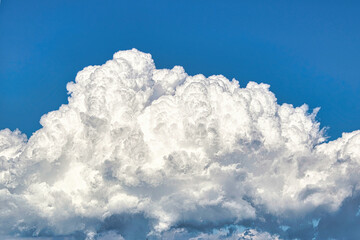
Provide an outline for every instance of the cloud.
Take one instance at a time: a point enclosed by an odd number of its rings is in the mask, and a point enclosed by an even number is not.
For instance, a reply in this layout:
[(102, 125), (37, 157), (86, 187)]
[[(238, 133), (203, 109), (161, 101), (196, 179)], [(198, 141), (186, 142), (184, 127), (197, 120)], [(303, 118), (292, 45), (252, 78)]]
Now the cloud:
[[(28, 139), (18, 130), (13, 132), (7, 129), (0, 130), (0, 234), (15, 236), (72, 236), (76, 238), (111, 238), (114, 233), (133, 239), (149, 236), (162, 236), (181, 229), (197, 232), (204, 238), (211, 238), (207, 229), (224, 229), (212, 236), (222, 236), (225, 226), (241, 224), (246, 222), (261, 223), (270, 216), (278, 222), (309, 216), (320, 209), (327, 214), (338, 211), (345, 199), (359, 193), (360, 131), (346, 133), (335, 141), (327, 142), (323, 131), (315, 118), (319, 108), (310, 113), (307, 105), (296, 107), (289, 104), (278, 105), (275, 95), (269, 90), (269, 85), (251, 82), (243, 89), (235, 79), (230, 81), (221, 75), (206, 77), (202, 75), (188, 76), (182, 67), (176, 66), (172, 69), (156, 69), (151, 55), (133, 49), (115, 53), (113, 59), (100, 66), (87, 67), (78, 73), (75, 81), (66, 85), (70, 95), (68, 104), (60, 106), (59, 110), (47, 113), (40, 120), (42, 127)], [(256, 225), (248, 231), (259, 237), (250, 239), (270, 239), (273, 235), (258, 230)]]

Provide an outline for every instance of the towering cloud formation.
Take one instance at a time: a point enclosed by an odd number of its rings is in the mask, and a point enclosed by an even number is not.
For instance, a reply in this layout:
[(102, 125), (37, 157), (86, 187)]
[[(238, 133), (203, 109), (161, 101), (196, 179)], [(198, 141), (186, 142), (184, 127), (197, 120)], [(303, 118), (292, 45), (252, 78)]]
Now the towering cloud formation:
[[(42, 128), (36, 132), (28, 139), (17, 130), (13, 132), (7, 129), (0, 131), (0, 234), (14, 236), (41, 236), (68, 235), (74, 238), (103, 239), (119, 238), (119, 234), (130, 239), (158, 238), (169, 239), (185, 238), (202, 239), (276, 239), (277, 236), (264, 232), (256, 226), (251, 229), (241, 231), (238, 227), (230, 231), (230, 226), (238, 226), (246, 222), (264, 222), (268, 215), (276, 219), (303, 216), (317, 209), (329, 212), (336, 211), (344, 200), (359, 191), (360, 169), (360, 131), (343, 134), (342, 138), (326, 143), (323, 133), (315, 119), (317, 108), (310, 114), (307, 106), (295, 107), (288, 104), (279, 105), (268, 85), (251, 82), (245, 88), (241, 88), (236, 80), (231, 81), (220, 75), (207, 78), (202, 75), (188, 76), (182, 67), (177, 66), (172, 69), (156, 69), (151, 55), (134, 50), (116, 52), (113, 59), (100, 66), (90, 66), (78, 73), (75, 82), (68, 83), (69, 103), (41, 117)], [(210, 231), (214, 228), (219, 228), (215, 233)]]

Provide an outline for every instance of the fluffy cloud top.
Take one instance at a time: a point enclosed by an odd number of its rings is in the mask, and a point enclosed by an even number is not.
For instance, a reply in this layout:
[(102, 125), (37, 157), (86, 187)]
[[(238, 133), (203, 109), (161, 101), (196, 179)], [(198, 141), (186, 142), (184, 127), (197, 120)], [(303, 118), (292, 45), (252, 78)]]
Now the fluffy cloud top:
[[(360, 131), (345, 133), (337, 140), (326, 143), (324, 134), (315, 118), (318, 108), (309, 114), (307, 106), (295, 107), (289, 104), (278, 105), (275, 95), (269, 89), (269, 85), (250, 82), (245, 88), (241, 88), (236, 80), (231, 81), (220, 75), (206, 77), (202, 75), (188, 76), (182, 67), (176, 66), (172, 69), (156, 69), (151, 56), (135, 49), (115, 53), (113, 59), (100, 66), (90, 66), (78, 73), (75, 82), (68, 83), (69, 103), (43, 116), (40, 122), (43, 127), (28, 139), (20, 131), (0, 130), (0, 234), (16, 236), (77, 236), (80, 232), (89, 238), (111, 238), (111, 234), (106, 231), (129, 225), (130, 233), (142, 231), (146, 235), (160, 238), (180, 228), (202, 229), (210, 226), (219, 228), (249, 220), (257, 221), (263, 219), (264, 213), (277, 217), (305, 215), (315, 209), (322, 208), (329, 212), (338, 210), (345, 199), (359, 192), (360, 168)], [(147, 223), (139, 230), (126, 221), (126, 216), (133, 219), (140, 218)], [(256, 237), (246, 239), (272, 239), (277, 237), (254, 230), (248, 230)], [(212, 239), (208, 232), (194, 239)], [(106, 225), (107, 221), (115, 217), (120, 221)], [(224, 229), (211, 236), (222, 236)]]

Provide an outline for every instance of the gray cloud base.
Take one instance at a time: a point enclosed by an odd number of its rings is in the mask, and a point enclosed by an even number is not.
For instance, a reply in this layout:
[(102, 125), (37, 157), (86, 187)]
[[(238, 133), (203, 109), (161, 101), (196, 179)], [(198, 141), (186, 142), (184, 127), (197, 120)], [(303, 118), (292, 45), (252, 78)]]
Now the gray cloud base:
[[(263, 232), (256, 226), (246, 231), (234, 230), (229, 235), (229, 226), (239, 226), (247, 222), (260, 223), (265, 221), (268, 214), (280, 222), (287, 219), (304, 218), (319, 210), (326, 213), (336, 213), (345, 200), (359, 193), (360, 131), (345, 133), (339, 139), (326, 143), (323, 130), (315, 119), (318, 108), (309, 114), (307, 106), (295, 107), (289, 104), (278, 104), (268, 85), (251, 82), (243, 89), (236, 80), (230, 81), (221, 75), (206, 77), (202, 75), (188, 76), (182, 67), (177, 66), (172, 69), (156, 69), (151, 56), (135, 49), (115, 53), (113, 59), (100, 66), (90, 66), (78, 73), (75, 82), (68, 83), (69, 103), (43, 116), (40, 122), (43, 127), (28, 139), (20, 131), (0, 130), (0, 233), (9, 236), (69, 236), (92, 239), (110, 239), (135, 233), (154, 238), (189, 238), (191, 231), (198, 231), (198, 235), (191, 235), (193, 239), (276, 239), (279, 235)], [(204, 231), (209, 227), (219, 229), (215, 232)]]

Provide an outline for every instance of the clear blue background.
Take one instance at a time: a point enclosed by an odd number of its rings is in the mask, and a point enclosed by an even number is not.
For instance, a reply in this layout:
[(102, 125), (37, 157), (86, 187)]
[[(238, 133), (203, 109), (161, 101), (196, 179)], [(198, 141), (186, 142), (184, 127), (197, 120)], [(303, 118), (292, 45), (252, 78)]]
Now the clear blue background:
[(39, 119), (43, 114), (56, 109), (62, 104), (67, 102), (66, 83), (74, 80), (77, 72), (86, 66), (100, 64), (111, 58), (115, 51), (134, 48), (151, 53), (158, 68), (170, 68), (176, 65), (182, 65), (189, 74), (202, 73), (206, 75), (222, 74), (229, 78), (236, 78), (244, 88), (248, 81), (264, 82), (270, 84), (280, 103), (287, 102), (297, 106), (307, 103), (312, 108), (321, 106), (318, 118), (323, 127), (329, 127), (328, 134), (333, 139), (340, 136), (342, 132), (360, 129), (360, 1), (211, 1), (207, 0), (155, 1), (65, 0), (2, 0), (0, 6), (0, 128), (20, 129), (28, 135), (40, 128)]

